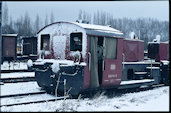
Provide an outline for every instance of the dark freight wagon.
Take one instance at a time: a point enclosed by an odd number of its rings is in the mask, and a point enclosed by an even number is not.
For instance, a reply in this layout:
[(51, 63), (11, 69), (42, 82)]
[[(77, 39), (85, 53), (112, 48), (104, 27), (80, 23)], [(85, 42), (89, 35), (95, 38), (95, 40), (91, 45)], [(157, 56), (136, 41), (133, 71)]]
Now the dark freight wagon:
[(37, 59), (37, 37), (33, 36), (31, 37), (22, 37), (22, 53), (23, 57), (27, 57), (29, 59)]
[(2, 61), (7, 61), (16, 60), (17, 56), (17, 36), (19, 35), (15, 34), (2, 34)]

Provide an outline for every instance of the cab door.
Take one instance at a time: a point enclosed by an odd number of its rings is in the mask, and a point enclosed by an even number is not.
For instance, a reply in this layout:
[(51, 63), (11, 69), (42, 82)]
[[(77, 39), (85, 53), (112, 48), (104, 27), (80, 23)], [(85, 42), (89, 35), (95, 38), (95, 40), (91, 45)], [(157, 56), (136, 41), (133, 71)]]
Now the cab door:
[(103, 52), (104, 54), (103, 59), (104, 57), (103, 64), (103, 74), (102, 85), (105, 86), (110, 86), (119, 85), (121, 81), (122, 71), (122, 50), (123, 52), (122, 47), (123, 49), (122, 44), (122, 40), (118, 39), (120, 38), (108, 37), (104, 37)]

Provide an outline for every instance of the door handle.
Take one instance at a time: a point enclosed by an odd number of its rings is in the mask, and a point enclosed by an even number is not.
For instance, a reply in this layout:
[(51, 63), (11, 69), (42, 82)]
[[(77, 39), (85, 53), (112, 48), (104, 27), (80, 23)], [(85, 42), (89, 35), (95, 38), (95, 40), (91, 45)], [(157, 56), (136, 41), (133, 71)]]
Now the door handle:
[(89, 65), (89, 72), (91, 68), (91, 54), (92, 53), (88, 52), (88, 59), (89, 63), (88, 61)]
[(103, 59), (103, 72), (105, 69), (105, 61)]

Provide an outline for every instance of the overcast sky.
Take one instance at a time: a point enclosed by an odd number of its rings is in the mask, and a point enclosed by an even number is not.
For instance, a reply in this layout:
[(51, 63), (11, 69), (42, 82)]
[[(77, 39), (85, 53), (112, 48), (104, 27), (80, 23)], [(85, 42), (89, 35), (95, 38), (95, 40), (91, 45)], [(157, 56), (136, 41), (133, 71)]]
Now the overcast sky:
[(146, 17), (157, 18), (158, 20), (165, 21), (169, 21), (169, 1), (93, 1), (95, 2), (87, 1), (74, 1), (70, 2), (66, 1), (65, 2), (59, 1), (55, 2), (55, 1), (48, 2), (42, 1), (35, 1), (37, 2), (31, 1), (22, 1), (24, 2), (18, 1), (14, 1), (16, 2), (6, 2), (8, 7), (9, 13), (9, 15), (11, 15), (13, 19), (17, 19), (22, 15), (23, 17), (25, 13), (27, 10), (29, 14), (33, 21), (35, 19), (37, 12), (42, 19), (44, 23), (44, 21), (46, 14), (50, 17), (50, 15), (51, 11), (52, 11), (55, 17), (55, 21), (61, 21), (59, 20), (68, 21), (75, 21), (78, 17), (78, 13), (80, 9), (84, 10), (88, 13), (92, 14), (98, 10), (105, 11), (111, 13), (115, 18), (119, 18), (128, 17), (133, 19), (141, 17)]

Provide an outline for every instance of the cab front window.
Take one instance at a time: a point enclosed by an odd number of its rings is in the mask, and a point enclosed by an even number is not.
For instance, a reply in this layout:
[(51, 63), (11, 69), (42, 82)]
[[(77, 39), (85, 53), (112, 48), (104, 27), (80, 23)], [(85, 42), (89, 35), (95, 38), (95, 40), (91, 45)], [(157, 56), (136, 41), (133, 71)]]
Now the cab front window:
[(71, 33), (70, 38), (70, 51), (82, 51), (82, 33)]
[(49, 45), (50, 41), (50, 35), (48, 34), (46, 35), (41, 35), (41, 50), (46, 50), (46, 51), (50, 49), (49, 47), (50, 43)]

